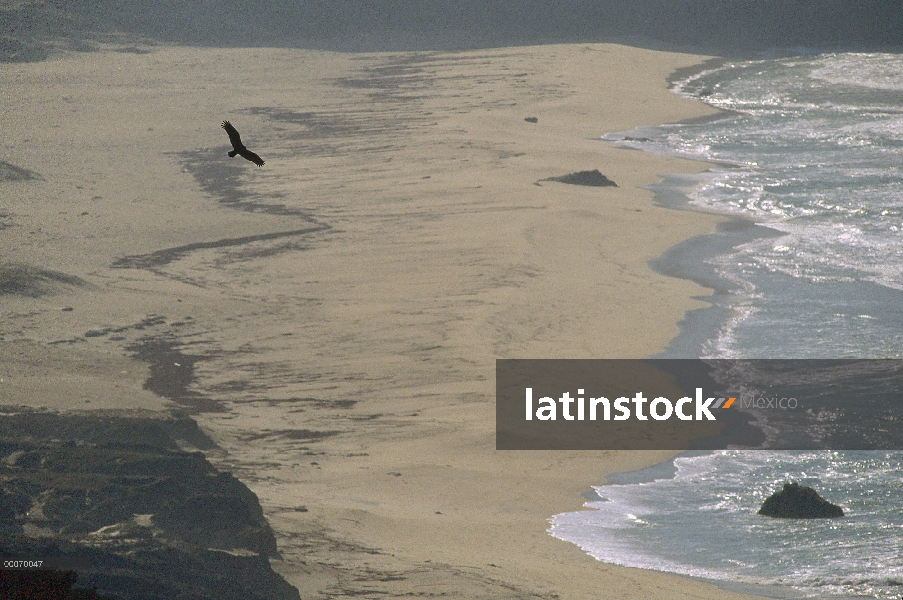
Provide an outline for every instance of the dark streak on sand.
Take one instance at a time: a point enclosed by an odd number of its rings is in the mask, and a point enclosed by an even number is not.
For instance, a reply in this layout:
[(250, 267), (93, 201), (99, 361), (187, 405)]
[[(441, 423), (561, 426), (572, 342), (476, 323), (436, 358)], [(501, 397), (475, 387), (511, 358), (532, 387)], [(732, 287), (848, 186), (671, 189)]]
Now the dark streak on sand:
[[(311, 226), (302, 228), (252, 235), (191, 243), (159, 250), (150, 253), (121, 257), (112, 263), (111, 268), (136, 268), (154, 270), (176, 261), (197, 250), (237, 247), (257, 242), (302, 236), (330, 230), (331, 226), (315, 219), (309, 210), (289, 207), (281, 203), (264, 202), (262, 194), (250, 194), (243, 190), (242, 170), (234, 165), (223, 161), (217, 149), (181, 153), (183, 167), (194, 176), (203, 191), (216, 198), (220, 204), (228, 208), (250, 213), (299, 218)], [(277, 252), (296, 247), (286, 246), (272, 251)], [(269, 194), (274, 198), (281, 197), (276, 194)], [(263, 256), (268, 253), (264, 252), (257, 255)]]
[[(123, 333), (132, 330), (136, 330), (140, 331), (149, 328), (155, 327), (166, 323), (166, 317), (159, 315), (151, 314), (135, 324), (117, 327), (111, 327), (95, 330), (89, 330), (83, 334), (85, 338), (94, 337), (102, 337), (112, 333), (115, 334)], [(188, 320), (192, 319), (188, 316)]]
[[(310, 156), (327, 157), (371, 155), (396, 149), (405, 145), (412, 129), (428, 121), (426, 115), (412, 116), (406, 113), (403, 119), (399, 111), (391, 102), (404, 101), (401, 89), (392, 88), (393, 92), (379, 101), (390, 103), (385, 109), (376, 106), (365, 112), (360, 112), (338, 105), (329, 110), (298, 112), (276, 107), (251, 107), (240, 112), (268, 119), (278, 133), (281, 144), (290, 144), (289, 152), (292, 156), (305, 157)], [(420, 85), (424, 85), (426, 81), (420, 81)]]
[(268, 233), (234, 238), (227, 238), (205, 242), (198, 242), (159, 250), (148, 254), (128, 256), (118, 259), (111, 264), (112, 268), (137, 268), (152, 269), (164, 266), (183, 257), (193, 251), (203, 249), (220, 248), (245, 245), (254, 242), (305, 235), (331, 229), (330, 225), (318, 224), (317, 226), (301, 229)]
[[(151, 314), (140, 321), (132, 324), (116, 327), (108, 327), (100, 329), (94, 329), (86, 331), (83, 335), (70, 338), (66, 338), (48, 342), (51, 345), (71, 344), (80, 343), (90, 338), (99, 338), (109, 336), (108, 339), (112, 341), (117, 341), (125, 339), (122, 334), (132, 331), (141, 331), (155, 328), (159, 326), (167, 324), (166, 317), (159, 315)], [(182, 321), (168, 323), (172, 327), (181, 327), (186, 325), (193, 320), (189, 315)]]
[(133, 352), (135, 358), (150, 363), (150, 375), (142, 387), (157, 395), (171, 400), (185, 407), (190, 415), (205, 412), (227, 412), (222, 403), (189, 389), (195, 378), (193, 366), (209, 357), (198, 355), (190, 355), (182, 353), (176, 340), (164, 337), (146, 337), (127, 348)]
[[(347, 114), (346, 111), (338, 110), (331, 112), (324, 111), (314, 112), (301, 112), (264, 107), (246, 109), (247, 114), (265, 117), (272, 121), (297, 127), (297, 131), (285, 134), (288, 139), (297, 140), (351, 138), (359, 139), (367, 135), (385, 133), (388, 115), (380, 115), (370, 112), (363, 115)], [(404, 127), (405, 123), (400, 122), (397, 127)], [(391, 126), (397, 126), (394, 119)]]
[(431, 53), (419, 53), (392, 57), (380, 64), (364, 66), (355, 76), (341, 77), (334, 80), (339, 87), (368, 90), (368, 96), (376, 102), (401, 101), (405, 102), (429, 97), (428, 89), (435, 74), (427, 72), (426, 68), (438, 55)]
[(36, 172), (12, 164), (6, 161), (0, 161), (0, 182), (5, 181), (16, 181), (39, 180), (43, 180), (43, 177)]
[(24, 264), (6, 263), (0, 263), (0, 296), (8, 294), (35, 298), (52, 292), (57, 284), (63, 284), (73, 286), (84, 286), (85, 281), (76, 276)]
[(333, 430), (321, 431), (303, 429), (299, 430), (287, 429), (282, 430), (264, 430), (260, 432), (248, 435), (243, 438), (243, 441), (254, 441), (269, 438), (281, 438), (289, 440), (314, 441), (334, 436), (342, 432)]
[[(310, 211), (290, 207), (280, 203), (270, 203), (262, 201), (268, 196), (258, 193), (250, 193), (244, 189), (245, 167), (240, 163), (229, 163), (224, 150), (220, 148), (178, 153), (183, 167), (192, 174), (204, 192), (216, 198), (219, 203), (227, 207), (245, 212), (285, 216), (297, 216), (311, 221)], [(280, 194), (270, 193), (269, 198), (280, 198)]]

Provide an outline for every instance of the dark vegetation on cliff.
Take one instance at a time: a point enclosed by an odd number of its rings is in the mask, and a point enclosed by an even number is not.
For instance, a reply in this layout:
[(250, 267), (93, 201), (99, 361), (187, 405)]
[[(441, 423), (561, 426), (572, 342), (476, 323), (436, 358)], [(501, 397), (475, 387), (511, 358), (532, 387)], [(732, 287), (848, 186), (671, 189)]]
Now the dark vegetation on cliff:
[[(217, 471), (200, 452), (181, 451), (179, 444), (210, 448), (212, 444), (187, 416), (164, 418), (149, 416), (58, 415), (46, 412), (24, 411), (0, 416), (0, 556), (78, 561), (76, 588), (96, 588), (99, 593), (122, 599), (163, 600), (297, 600), (298, 592), (272, 571), (267, 558), (278, 557), (276, 542), (255, 495), (231, 475)], [(48, 577), (37, 571), (29, 571), (30, 577)]]

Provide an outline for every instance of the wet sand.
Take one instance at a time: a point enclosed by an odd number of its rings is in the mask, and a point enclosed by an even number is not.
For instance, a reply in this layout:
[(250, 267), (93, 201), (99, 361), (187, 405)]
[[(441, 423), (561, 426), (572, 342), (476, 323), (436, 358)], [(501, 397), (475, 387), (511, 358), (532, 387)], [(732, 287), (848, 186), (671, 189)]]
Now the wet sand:
[[(285, 560), (272, 563), (305, 597), (384, 596), (619, 598), (739, 598), (683, 578), (601, 564), (547, 533), (549, 516), (580, 507), (583, 493), (613, 472), (635, 469), (669, 457), (659, 452), (497, 452), (494, 448), (494, 366), (496, 358), (639, 358), (659, 352), (678, 331), (675, 323), (708, 292), (694, 283), (655, 274), (646, 263), (683, 239), (714, 230), (716, 217), (655, 207), (641, 186), (656, 183), (659, 174), (696, 172), (706, 165), (624, 150), (597, 139), (605, 133), (702, 116), (711, 110), (666, 91), (668, 73), (706, 59), (617, 46), (576, 44), (449, 53), (349, 54), (271, 49), (205, 49), (159, 46), (116, 48), (57, 56), (41, 63), (0, 64), (7, 96), (0, 187), (0, 241), (6, 277), (0, 320), (0, 403), (66, 410), (188, 410), (218, 447), (205, 454), (256, 492)], [(221, 120), (230, 120), (266, 166), (230, 158)], [(596, 168), (618, 187), (585, 187), (546, 180)]]

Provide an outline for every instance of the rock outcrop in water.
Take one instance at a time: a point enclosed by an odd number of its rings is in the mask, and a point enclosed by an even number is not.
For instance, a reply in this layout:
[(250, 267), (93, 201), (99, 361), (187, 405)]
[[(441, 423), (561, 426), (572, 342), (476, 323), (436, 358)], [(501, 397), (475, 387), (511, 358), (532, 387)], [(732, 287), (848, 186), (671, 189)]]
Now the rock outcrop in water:
[(761, 515), (778, 518), (793, 518), (798, 519), (821, 518), (831, 518), (840, 517), (844, 514), (842, 508), (822, 498), (813, 488), (793, 483), (786, 483), (782, 490), (773, 494), (767, 498), (758, 512)]

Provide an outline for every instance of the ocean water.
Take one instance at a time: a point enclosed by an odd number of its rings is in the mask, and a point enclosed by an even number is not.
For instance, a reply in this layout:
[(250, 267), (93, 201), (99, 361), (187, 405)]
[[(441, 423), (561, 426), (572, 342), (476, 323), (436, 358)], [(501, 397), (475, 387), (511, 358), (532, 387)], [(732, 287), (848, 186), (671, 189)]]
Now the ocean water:
[[(677, 458), (674, 476), (662, 475), (652, 481), (598, 486), (598, 499), (587, 503), (587, 510), (559, 515), (553, 519), (553, 535), (576, 544), (597, 559), (625, 566), (661, 570), (741, 586), (753, 586), (748, 591), (782, 597), (849, 598), (853, 597), (898, 598), (903, 594), (903, 545), (903, 490), (900, 483), (903, 461), (901, 453), (851, 452), (813, 452), (723, 451), (712, 454)], [(766, 518), (755, 514), (764, 500), (790, 479), (816, 488), (821, 495), (844, 508), (845, 516), (839, 519), (790, 520)]]
[[(716, 239), (693, 244), (694, 278), (720, 289), (711, 299), (717, 319), (687, 319), (698, 328), (681, 334), (693, 343), (674, 344), (684, 358), (903, 358), (903, 54), (833, 53), (726, 63), (674, 83), (674, 91), (705, 102), (724, 111), (717, 119), (610, 134), (606, 139), (643, 150), (709, 161), (717, 166), (697, 176), (667, 179), (670, 192), (679, 191), (688, 208), (722, 213), (758, 227), (729, 227)], [(599, 498), (587, 503), (586, 510), (554, 516), (550, 532), (606, 562), (702, 577), (731, 585), (769, 586), (757, 590), (780, 597), (856, 598), (900, 598), (903, 594), (903, 452), (792, 452), (731, 450), (676, 458), (671, 468), (595, 488)], [(808, 485), (847, 511), (843, 519), (806, 521), (772, 520), (755, 514), (766, 497), (789, 480)]]
[[(845, 53), (727, 64), (675, 84), (675, 90), (726, 111), (721, 119), (704, 123), (661, 127), (626, 135), (645, 140), (620, 142), (645, 150), (716, 162), (721, 166), (684, 182), (690, 206), (754, 221), (768, 228), (770, 235), (742, 242), (733, 252), (708, 258), (705, 264), (725, 282), (730, 293), (719, 299), (732, 315), (697, 353), (718, 358), (894, 358), (903, 356), (903, 129), (903, 55)], [(623, 140), (626, 134), (614, 134), (608, 139)]]

